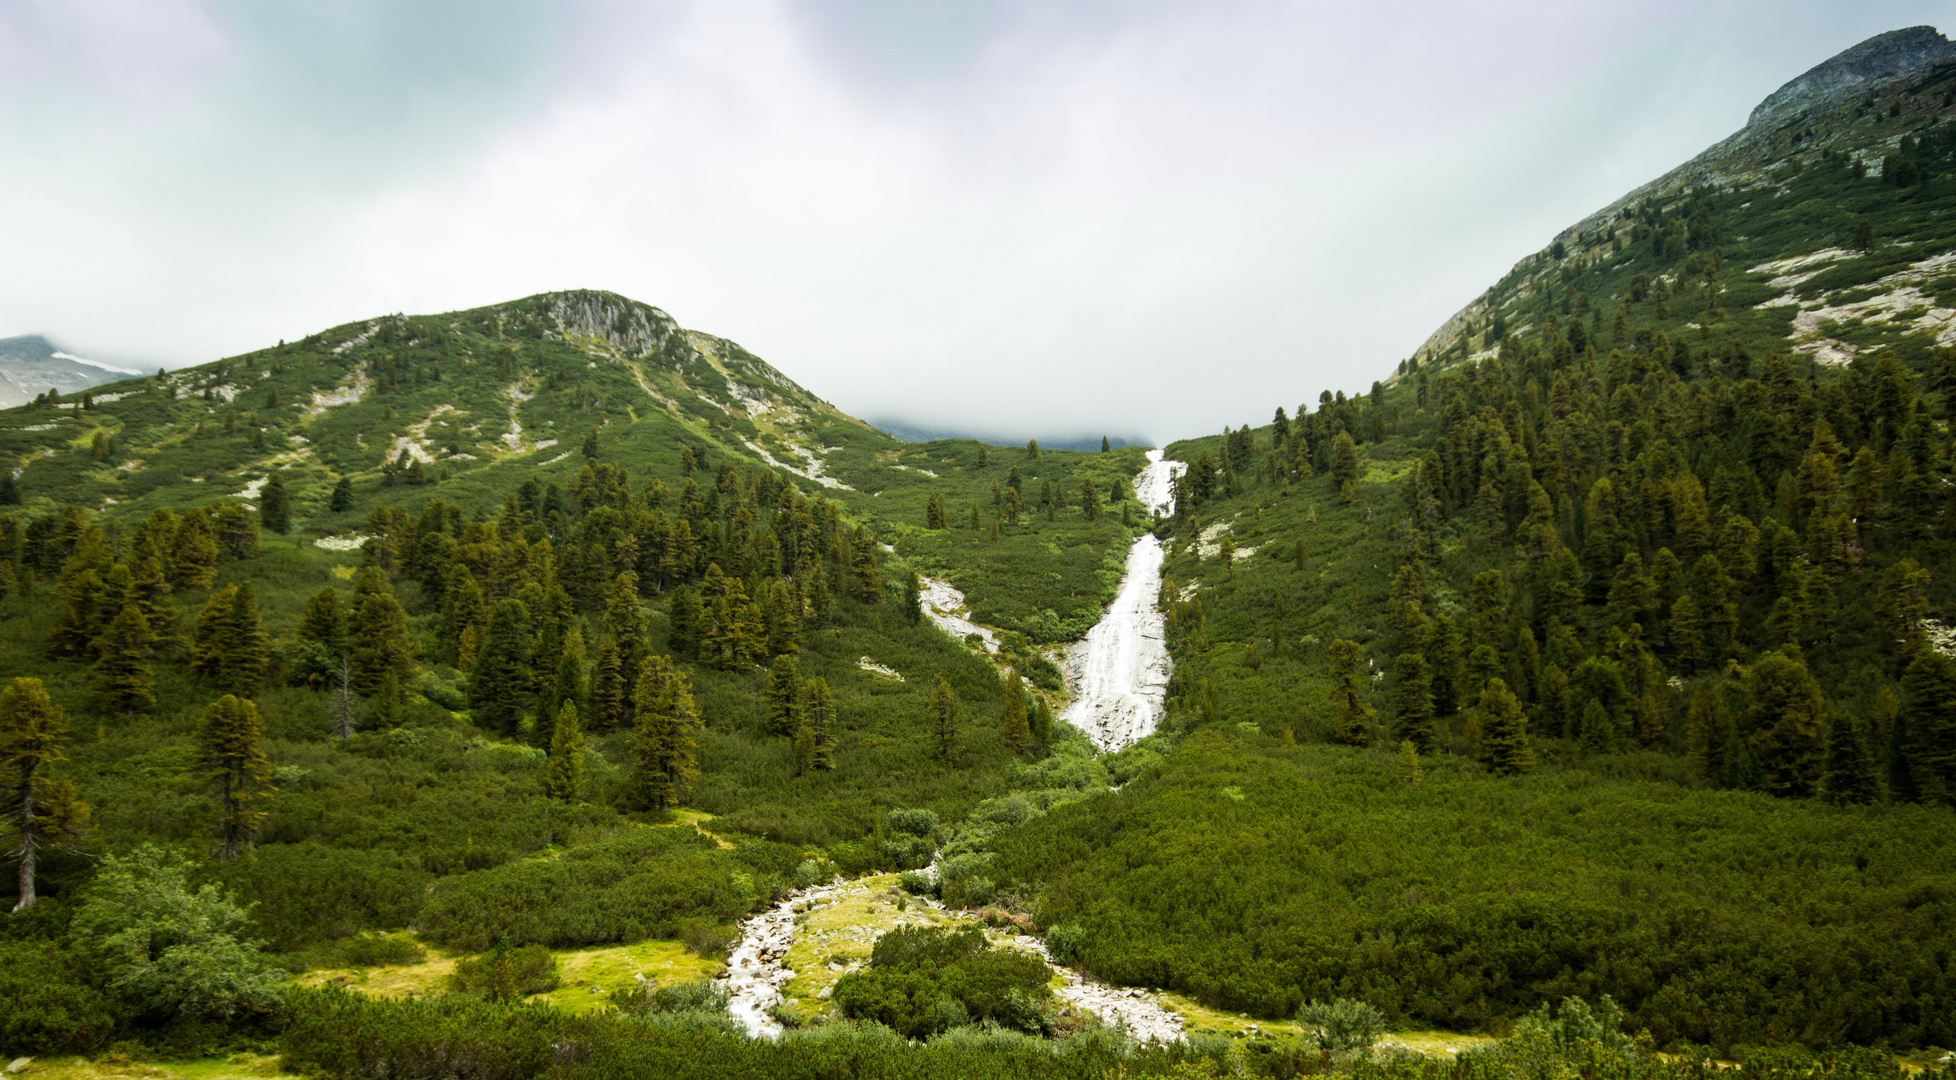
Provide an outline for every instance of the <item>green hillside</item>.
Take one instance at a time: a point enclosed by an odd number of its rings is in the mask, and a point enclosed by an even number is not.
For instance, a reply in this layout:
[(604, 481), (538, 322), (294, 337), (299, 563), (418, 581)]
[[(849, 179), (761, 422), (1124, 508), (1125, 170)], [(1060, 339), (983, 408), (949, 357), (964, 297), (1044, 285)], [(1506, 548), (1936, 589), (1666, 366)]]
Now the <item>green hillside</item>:
[[(1703, 1077), (1735, 1061), (1751, 1075), (1899, 1080), (1898, 1052), (1946, 1078), (1956, 1016), (1956, 214), (1956, 62), (1912, 60), (1876, 79), (1788, 84), (1736, 136), (1566, 231), (1456, 315), (1386, 379), (1164, 449), (1189, 466), (1162, 521), (1133, 497), (1146, 452), (901, 442), (839, 411), (744, 349), (609, 292), (560, 292), (454, 314), (376, 317), (210, 364), (0, 411), (0, 744), (22, 908), (0, 922), (0, 1052), (61, 1055), (76, 1080), (181, 1057), (204, 1080), (221, 1066), (367, 1080), (644, 1076), (1086, 1076)], [(1165, 548), (1159, 603), (1173, 668), (1156, 733), (1110, 755), (1052, 717), (1068, 703), (1060, 664), (1114, 595), (1131, 543), (1152, 533)], [(713, 985), (743, 918), (780, 901), (826, 987), (773, 1009), (780, 1041), (746, 1038)], [(1051, 960), (1233, 1031), (1147, 1046), (1054, 997), (1070, 976), (942, 926), (955, 914), (1043, 939)], [(950, 581), (998, 642), (951, 638), (918, 609), (924, 576)], [(1437, 1061), (1374, 1044), (1438, 1029), (1501, 1042)], [(844, 876), (852, 912), (909, 928), (883, 942), (802, 893)], [(1854, 63), (1914, 41), (1912, 30), (1843, 53)]]

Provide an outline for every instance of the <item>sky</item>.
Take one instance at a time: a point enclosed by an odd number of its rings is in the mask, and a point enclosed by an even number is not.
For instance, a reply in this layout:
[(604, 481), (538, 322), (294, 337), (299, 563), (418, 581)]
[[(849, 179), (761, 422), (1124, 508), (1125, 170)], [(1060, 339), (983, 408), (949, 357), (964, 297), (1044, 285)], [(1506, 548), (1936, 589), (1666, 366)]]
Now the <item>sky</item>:
[(1925, 22), (1956, 33), (1956, 2), (1377, 0), (1366, 4), (1164, 0), (0, 0), (0, 336), (41, 332), (68, 350), (122, 366), (183, 367), (383, 313), (456, 311), (561, 288), (605, 288), (663, 308), (684, 325), (736, 340), (845, 412), (929, 431), (1062, 439), (1104, 434), (1156, 443), (1254, 421), (1332, 390), (1365, 391), (1453, 313), (1561, 229), (1742, 126), (1753, 105), (1785, 81), (1872, 34)]

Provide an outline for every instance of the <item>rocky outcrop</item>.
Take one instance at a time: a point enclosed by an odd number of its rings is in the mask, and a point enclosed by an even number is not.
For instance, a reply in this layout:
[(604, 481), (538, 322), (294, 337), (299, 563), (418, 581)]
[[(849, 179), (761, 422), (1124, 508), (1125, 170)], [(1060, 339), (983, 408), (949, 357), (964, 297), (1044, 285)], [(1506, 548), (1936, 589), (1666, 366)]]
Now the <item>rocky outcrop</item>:
[(683, 331), (669, 315), (661, 310), (608, 292), (589, 290), (579, 290), (553, 294), (549, 315), (566, 334), (603, 340), (631, 359), (640, 359), (667, 348), (669, 341), (690, 350)]
[(1918, 26), (1880, 34), (1840, 53), (1780, 87), (1755, 107), (1747, 122), (1747, 128), (1769, 127), (1807, 111), (1834, 106), (1881, 91), (1893, 84), (1911, 78), (1935, 64), (1956, 59), (1956, 44), (1943, 37), (1933, 26)]

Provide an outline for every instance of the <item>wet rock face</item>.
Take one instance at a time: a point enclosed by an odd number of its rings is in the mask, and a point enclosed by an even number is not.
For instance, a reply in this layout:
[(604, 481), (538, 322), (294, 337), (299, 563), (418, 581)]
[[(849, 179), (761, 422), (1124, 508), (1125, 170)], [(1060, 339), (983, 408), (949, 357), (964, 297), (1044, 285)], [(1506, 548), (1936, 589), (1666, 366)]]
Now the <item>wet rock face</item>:
[(1918, 26), (1880, 34), (1850, 48), (1792, 80), (1763, 100), (1748, 118), (1748, 128), (1771, 125), (1800, 111), (1835, 104), (1911, 77), (1939, 63), (1956, 60), (1956, 45), (1942, 36), (1933, 26)]

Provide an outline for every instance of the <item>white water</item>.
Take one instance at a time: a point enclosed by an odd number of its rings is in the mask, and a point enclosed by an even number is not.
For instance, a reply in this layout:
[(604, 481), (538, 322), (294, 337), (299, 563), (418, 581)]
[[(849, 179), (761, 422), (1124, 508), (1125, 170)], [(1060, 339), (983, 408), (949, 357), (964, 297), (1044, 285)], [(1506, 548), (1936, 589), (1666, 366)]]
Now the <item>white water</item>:
[[(1083, 732), (1103, 751), (1117, 751), (1152, 733), (1163, 712), (1171, 664), (1165, 641), (1164, 618), (1156, 606), (1164, 551), (1151, 533), (1133, 541), (1116, 597), (1099, 622), (1071, 651), (1067, 673), (1075, 698), (1060, 718)], [(1172, 512), (1174, 478), (1187, 468), (1183, 462), (1163, 461), (1159, 450), (1148, 452), (1149, 463), (1135, 479), (1136, 496), (1149, 508)]]
[(1000, 648), (993, 630), (974, 623), (967, 618), (968, 607), (965, 596), (947, 581), (922, 575), (920, 603), (924, 616), (962, 643), (971, 634), (979, 635), (987, 652), (995, 655)]
[(794, 978), (794, 971), (781, 963), (793, 942), (797, 908), (832, 900), (844, 886), (839, 882), (793, 893), (773, 907), (744, 921), (740, 926), (741, 940), (730, 955), (725, 980), (729, 994), (729, 1013), (753, 1038), (778, 1038), (784, 1028), (770, 1012), (784, 1000), (779, 989)]

